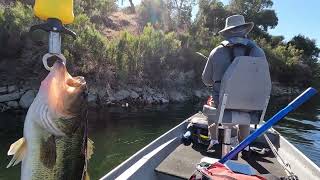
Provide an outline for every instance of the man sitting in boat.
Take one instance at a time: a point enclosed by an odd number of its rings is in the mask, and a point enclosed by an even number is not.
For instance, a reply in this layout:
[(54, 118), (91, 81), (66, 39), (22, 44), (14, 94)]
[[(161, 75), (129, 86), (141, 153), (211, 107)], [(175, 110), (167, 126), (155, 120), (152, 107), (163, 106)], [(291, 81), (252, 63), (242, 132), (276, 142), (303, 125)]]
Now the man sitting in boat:
[[(222, 78), (224, 74), (227, 69), (231, 64), (236, 57), (241, 56), (264, 57), (262, 58), (266, 60), (264, 51), (254, 42), (247, 37), (248, 34), (252, 29), (255, 23), (251, 22), (246, 23), (244, 17), (241, 15), (234, 15), (227, 18), (225, 28), (220, 31), (219, 30), (219, 34), (224, 37), (225, 41), (211, 51), (205, 67), (202, 74), (202, 79), (205, 85), (208, 86), (213, 87), (212, 97), (213, 101), (213, 106), (217, 108), (219, 104), (219, 100), (220, 86)], [(216, 144), (218, 144), (218, 124), (214, 123), (209, 120), (208, 125), (210, 140), (209, 150)], [(246, 137), (250, 134), (250, 129), (249, 125), (239, 125), (239, 134), (238, 138), (240, 142)], [(249, 146), (245, 150), (249, 151)]]

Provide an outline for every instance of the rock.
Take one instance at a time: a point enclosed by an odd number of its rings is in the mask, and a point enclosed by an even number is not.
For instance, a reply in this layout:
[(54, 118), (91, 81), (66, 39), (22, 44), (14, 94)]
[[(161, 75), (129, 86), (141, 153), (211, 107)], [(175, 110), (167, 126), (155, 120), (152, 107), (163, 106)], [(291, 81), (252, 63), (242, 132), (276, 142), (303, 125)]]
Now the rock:
[(145, 97), (147, 98), (145, 99), (147, 104), (152, 104), (154, 101), (152, 97), (151, 96), (147, 96), (149, 97)]
[(138, 87), (134, 87), (133, 90), (138, 93), (140, 93), (144, 90), (143, 89)]
[(0, 97), (0, 102), (5, 102), (12, 101), (20, 99), (20, 98), (23, 93), (19, 92), (16, 92), (14, 93), (2, 95)]
[(10, 93), (14, 92), (18, 90), (18, 87), (14, 85), (10, 86), (8, 86), (8, 93)]
[(210, 96), (210, 93), (208, 91), (204, 90), (195, 90), (194, 92), (194, 96), (198, 98), (202, 98)]
[(20, 88), (20, 92), (25, 92), (32, 89), (30, 86), (25, 85)]
[(4, 94), (7, 93), (7, 87), (5, 85), (4, 87), (0, 87), (0, 94)]
[(169, 103), (169, 100), (165, 98), (161, 98), (160, 101), (160, 102), (164, 104)]
[(8, 110), (9, 108), (6, 104), (2, 103), (0, 103), (0, 112), (4, 112)]
[(98, 98), (98, 96), (97, 95), (92, 93), (88, 93), (87, 99), (88, 103), (96, 103)]
[(26, 109), (29, 108), (33, 101), (36, 95), (36, 91), (32, 90), (30, 90), (26, 92), (21, 98), (19, 102), (19, 104), (22, 108)]
[(133, 99), (135, 99), (139, 97), (139, 94), (134, 91), (131, 91), (130, 97)]
[(197, 98), (201, 98), (203, 94), (202, 93), (200, 90), (196, 90), (195, 89), (194, 94)]
[(10, 101), (6, 103), (9, 108), (16, 109), (19, 107), (19, 103), (16, 101)]
[(185, 101), (187, 97), (183, 94), (181, 92), (175, 91), (171, 91), (170, 93), (169, 91), (169, 96), (170, 100), (176, 102), (180, 102)]
[(128, 98), (129, 97), (131, 93), (129, 91), (125, 90), (121, 90), (117, 92), (114, 96), (114, 97), (116, 101), (120, 101)]
[(145, 88), (146, 92), (147, 92), (152, 95), (155, 94), (155, 91), (152, 89), (148, 87)]

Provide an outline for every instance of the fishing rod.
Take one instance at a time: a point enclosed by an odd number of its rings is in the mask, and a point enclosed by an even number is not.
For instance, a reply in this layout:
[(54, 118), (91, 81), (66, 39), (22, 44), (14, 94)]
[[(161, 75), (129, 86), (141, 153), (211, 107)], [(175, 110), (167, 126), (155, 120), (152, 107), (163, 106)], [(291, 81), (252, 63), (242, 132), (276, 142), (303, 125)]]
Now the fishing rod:
[(197, 52), (195, 53), (202, 57), (206, 60), (208, 60), (208, 57), (199, 52)]
[(288, 113), (296, 109), (311, 98), (313, 96), (317, 93), (317, 90), (311, 87), (306, 90), (299, 96), (290, 103), (271, 118), (264, 124), (239, 144), (231, 151), (227, 154), (221, 159), (218, 162), (223, 164), (230, 160), (246, 147), (258, 137), (264, 133), (269, 129), (276, 123), (283, 119)]
[(48, 53), (43, 56), (42, 60), (45, 68), (50, 71), (52, 69), (48, 65), (47, 60), (52, 57), (56, 57), (63, 61), (64, 64), (66, 64), (66, 59), (61, 52), (61, 34), (71, 35), (76, 40), (76, 33), (65, 27), (66, 24), (70, 24), (74, 21), (73, 6), (73, 0), (55, 1), (57, 0), (35, 0), (34, 8), (33, 9), (35, 16), (42, 20), (47, 21), (44, 23), (35, 25), (30, 28), (30, 32), (38, 30), (42, 30), (48, 32), (49, 34), (48, 49)]

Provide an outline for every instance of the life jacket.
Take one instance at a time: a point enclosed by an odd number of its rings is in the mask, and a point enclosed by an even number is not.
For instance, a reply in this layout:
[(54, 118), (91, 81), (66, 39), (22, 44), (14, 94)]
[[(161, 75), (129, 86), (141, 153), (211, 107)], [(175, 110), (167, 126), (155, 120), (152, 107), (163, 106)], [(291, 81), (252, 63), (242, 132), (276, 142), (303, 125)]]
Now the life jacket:
[[(256, 45), (254, 42), (249, 39), (240, 37), (234, 37), (230, 38), (221, 42), (221, 43), (219, 44), (228, 49), (231, 58), (230, 59), (230, 65), (237, 56), (234, 53), (234, 49), (238, 47), (241, 47), (245, 49), (244, 57), (245, 56), (250, 56), (250, 54), (252, 50)], [(221, 83), (221, 80), (215, 80), (214, 83)]]

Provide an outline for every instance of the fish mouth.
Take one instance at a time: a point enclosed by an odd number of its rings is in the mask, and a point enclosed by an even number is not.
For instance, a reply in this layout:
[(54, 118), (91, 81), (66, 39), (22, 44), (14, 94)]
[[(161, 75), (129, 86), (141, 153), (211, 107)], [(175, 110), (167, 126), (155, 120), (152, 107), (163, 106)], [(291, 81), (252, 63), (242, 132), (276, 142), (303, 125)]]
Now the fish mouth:
[(86, 86), (86, 82), (84, 77), (83, 76), (79, 76), (73, 77), (69, 74), (64, 63), (61, 61), (59, 60), (55, 62), (55, 63), (52, 70), (55, 75), (56, 73), (56, 78), (60, 83), (63, 82), (69, 92), (72, 92), (78, 89), (81, 89)]
[(58, 60), (54, 64), (50, 73), (52, 73), (52, 80), (50, 84), (51, 88), (50, 89), (52, 95), (55, 94), (50, 100), (52, 102), (57, 105), (56, 108), (62, 115), (70, 115), (72, 116), (77, 114), (79, 109), (84, 103), (86, 99), (86, 90), (87, 88), (85, 78), (81, 76), (72, 77), (67, 70), (66, 66), (63, 62)]

